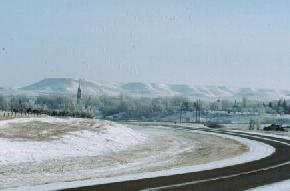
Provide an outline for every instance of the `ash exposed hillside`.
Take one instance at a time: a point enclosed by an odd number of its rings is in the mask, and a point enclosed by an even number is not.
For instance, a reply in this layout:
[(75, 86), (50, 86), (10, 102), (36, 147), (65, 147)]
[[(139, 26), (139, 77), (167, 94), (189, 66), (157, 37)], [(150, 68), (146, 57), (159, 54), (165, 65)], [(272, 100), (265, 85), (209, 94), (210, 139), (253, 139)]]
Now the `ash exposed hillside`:
[[(161, 96), (180, 96), (196, 98), (203, 99), (236, 99), (244, 97), (255, 100), (271, 100), (283, 98), (288, 99), (290, 91), (284, 90), (263, 89), (245, 88), (231, 88), (223, 86), (192, 86), (181, 84), (169, 84), (147, 83), (138, 82), (124, 83), (112, 83), (96, 82), (84, 80), (81, 80), (81, 84), (83, 88), (83, 92), (87, 95), (102, 95), (117, 96), (121, 94), (132, 96), (158, 97)], [(58, 94), (74, 94), (77, 90), (79, 84), (79, 80), (68, 78), (47, 78), (31, 85), (21, 88), (18, 90), (33, 93), (43, 93), (47, 94), (51, 93)]]

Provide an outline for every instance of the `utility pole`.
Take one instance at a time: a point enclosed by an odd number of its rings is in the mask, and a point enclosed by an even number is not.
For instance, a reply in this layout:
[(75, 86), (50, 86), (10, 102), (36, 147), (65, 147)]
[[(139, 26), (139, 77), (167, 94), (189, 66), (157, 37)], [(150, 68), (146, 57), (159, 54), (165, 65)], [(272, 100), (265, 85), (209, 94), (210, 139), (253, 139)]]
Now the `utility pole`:
[(183, 108), (183, 104), (181, 104), (180, 107), (180, 124), (182, 120), (182, 114), (183, 110), (182, 106)]
[(197, 123), (198, 113), (198, 102), (196, 100), (195, 105), (195, 110), (196, 118), (195, 122)]
[(199, 118), (198, 120), (200, 123), (201, 119), (201, 102), (202, 101), (198, 100), (198, 106), (199, 114)]

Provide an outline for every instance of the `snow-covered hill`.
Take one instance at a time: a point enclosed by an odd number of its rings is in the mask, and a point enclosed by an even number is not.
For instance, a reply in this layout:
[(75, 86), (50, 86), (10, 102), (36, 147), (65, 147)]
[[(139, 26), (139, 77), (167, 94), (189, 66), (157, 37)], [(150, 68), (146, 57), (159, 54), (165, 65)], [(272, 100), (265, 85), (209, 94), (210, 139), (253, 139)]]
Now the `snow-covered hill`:
[(52, 93), (71, 94), (75, 94), (77, 91), (80, 82), (83, 90), (85, 94), (94, 95), (106, 94), (113, 95), (117, 94), (120, 90), (115, 85), (111, 84), (107, 84), (98, 82), (94, 82), (86, 80), (79, 80), (68, 78), (47, 78), (31, 85), (21, 88), (18, 90), (26, 91), (30, 91), (42, 93)]
[[(288, 98), (290, 94), (290, 91), (284, 90), (265, 89), (243, 88), (231, 88), (223, 86), (193, 86), (178, 84), (169, 84), (147, 83), (138, 82), (124, 83), (112, 83), (96, 82), (85, 80), (80, 80), (82, 88), (84, 94), (89, 95), (117, 95), (124, 94), (134, 96), (146, 96), (150, 97), (163, 96), (184, 96), (203, 99), (235, 99), (245, 97), (249, 99), (262, 100), (276, 99), (283, 98)], [(67, 78), (47, 78), (36, 83), (19, 89), (21, 91), (33, 93), (46, 93), (75, 94), (78, 88), (79, 80)]]

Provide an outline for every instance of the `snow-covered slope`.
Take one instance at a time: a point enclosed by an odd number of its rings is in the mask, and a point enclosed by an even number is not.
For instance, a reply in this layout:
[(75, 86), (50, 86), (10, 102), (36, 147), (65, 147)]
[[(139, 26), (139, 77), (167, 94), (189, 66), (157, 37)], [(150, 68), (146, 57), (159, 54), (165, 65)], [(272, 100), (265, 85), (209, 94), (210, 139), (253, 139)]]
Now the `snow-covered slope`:
[[(162, 96), (184, 96), (205, 99), (221, 99), (226, 98), (231, 99), (235, 99), (243, 97), (247, 97), (249, 99), (261, 100), (262, 99), (266, 100), (284, 98), (288, 98), (290, 95), (290, 91), (284, 90), (265, 89), (243, 88), (231, 88), (223, 86), (192, 86), (180, 84), (169, 84), (147, 83), (138, 82), (124, 83), (112, 83), (96, 82), (85, 80), (81, 80), (81, 84), (84, 94), (89, 95), (118, 95), (123, 94), (137, 96), (147, 96), (151, 97)], [(19, 90), (28, 92), (32, 93), (54, 93), (71, 94), (75, 94), (78, 88), (79, 80), (67, 78), (48, 78), (34, 84), (19, 89)]]
[[(118, 152), (128, 148), (145, 142), (147, 137), (125, 126), (117, 124), (107, 121), (89, 120), (73, 118), (62, 119), (60, 118), (46, 117), (48, 118), (20, 118), (9, 120), (0, 121), (1, 136), (0, 141), (0, 166), (3, 165), (24, 163), (31, 162), (38, 162), (55, 159), (62, 159), (71, 157), (92, 156), (96, 156), (112, 152)], [(36, 130), (31, 134), (27, 134), (23, 137), (24, 131), (29, 131), (32, 127)], [(49, 136), (52, 140), (45, 139), (46, 135), (48, 135), (48, 131), (54, 132), (54, 135)], [(35, 134), (41, 134), (41, 139), (34, 139)], [(59, 133), (56, 129), (61, 127), (64, 134)], [(12, 130), (20, 132), (20, 134), (17, 133), (10, 136)]]
[(48, 78), (38, 82), (20, 89), (20, 90), (25, 91), (29, 91), (45, 93), (55, 93), (72, 94), (76, 93), (80, 81), (83, 91), (87, 94), (93, 95), (98, 94), (96, 95), (105, 94), (110, 94), (110, 95), (118, 93), (120, 90), (112, 84), (107, 84), (103, 83), (93, 82), (86, 80), (79, 80), (68, 78)]

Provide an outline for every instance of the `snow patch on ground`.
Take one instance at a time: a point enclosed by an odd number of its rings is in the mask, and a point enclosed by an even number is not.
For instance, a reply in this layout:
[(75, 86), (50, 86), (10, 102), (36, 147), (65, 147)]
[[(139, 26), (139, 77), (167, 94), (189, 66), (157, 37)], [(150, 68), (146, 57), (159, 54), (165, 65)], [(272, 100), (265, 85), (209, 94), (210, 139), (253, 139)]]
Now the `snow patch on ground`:
[(271, 155), (275, 152), (275, 148), (271, 146), (264, 143), (235, 136), (213, 133), (214, 132), (195, 131), (204, 134), (209, 134), (219, 136), (221, 137), (235, 140), (249, 147), (249, 152), (247, 152), (241, 155), (232, 158), (214, 162), (203, 165), (200, 165), (198, 171), (205, 170), (209, 170), (217, 168), (221, 168), (223, 167), (230, 166), (238, 164), (242, 164), (244, 163), (262, 159), (262, 158), (266, 158), (266, 157)]
[(16, 191), (39, 190), (53, 190), (67, 188), (73, 188), (77, 187), (94, 185), (99, 184), (103, 184), (113, 182), (120, 182), (124, 181), (155, 177), (186, 173), (191, 172), (195, 172), (214, 169), (248, 162), (261, 159), (266, 157), (270, 155), (276, 151), (273, 147), (263, 143), (234, 136), (230, 135), (224, 135), (215, 133), (211, 133), (200, 131), (193, 131), (204, 134), (209, 134), (219, 136), (225, 138), (233, 139), (242, 143), (249, 147), (249, 151), (239, 156), (223, 160), (212, 162), (205, 164), (191, 166), (187, 166), (154, 172), (139, 173), (135, 174), (120, 176), (109, 178), (101, 178), (82, 181), (66, 182), (53, 183), (45, 185), (35, 186), (30, 186), (18, 188), (10, 189), (3, 189), (6, 191)]
[(250, 189), (247, 191), (289, 191), (290, 189), (290, 180), (286, 180), (284, 181), (283, 181), (267, 185), (255, 188)]
[[(144, 143), (146, 139), (146, 137), (135, 131), (122, 125), (108, 122), (103, 126), (100, 127), (100, 131), (97, 132), (85, 130), (70, 132), (64, 135), (59, 139), (51, 141), (22, 141), (4, 138), (0, 138), (0, 165), (5, 165), (32, 162), (39, 162), (52, 159), (60, 159), (70, 157), (95, 156), (110, 152), (117, 152), (137, 144)], [(53, 123), (67, 123), (78, 122), (82, 119), (70, 119), (48, 118), (25, 118), (21, 119), (16, 119), (4, 121), (0, 121), (0, 125), (4, 128), (12, 124), (21, 123), (26, 123), (34, 121)], [(97, 120), (95, 123), (99, 123)]]

